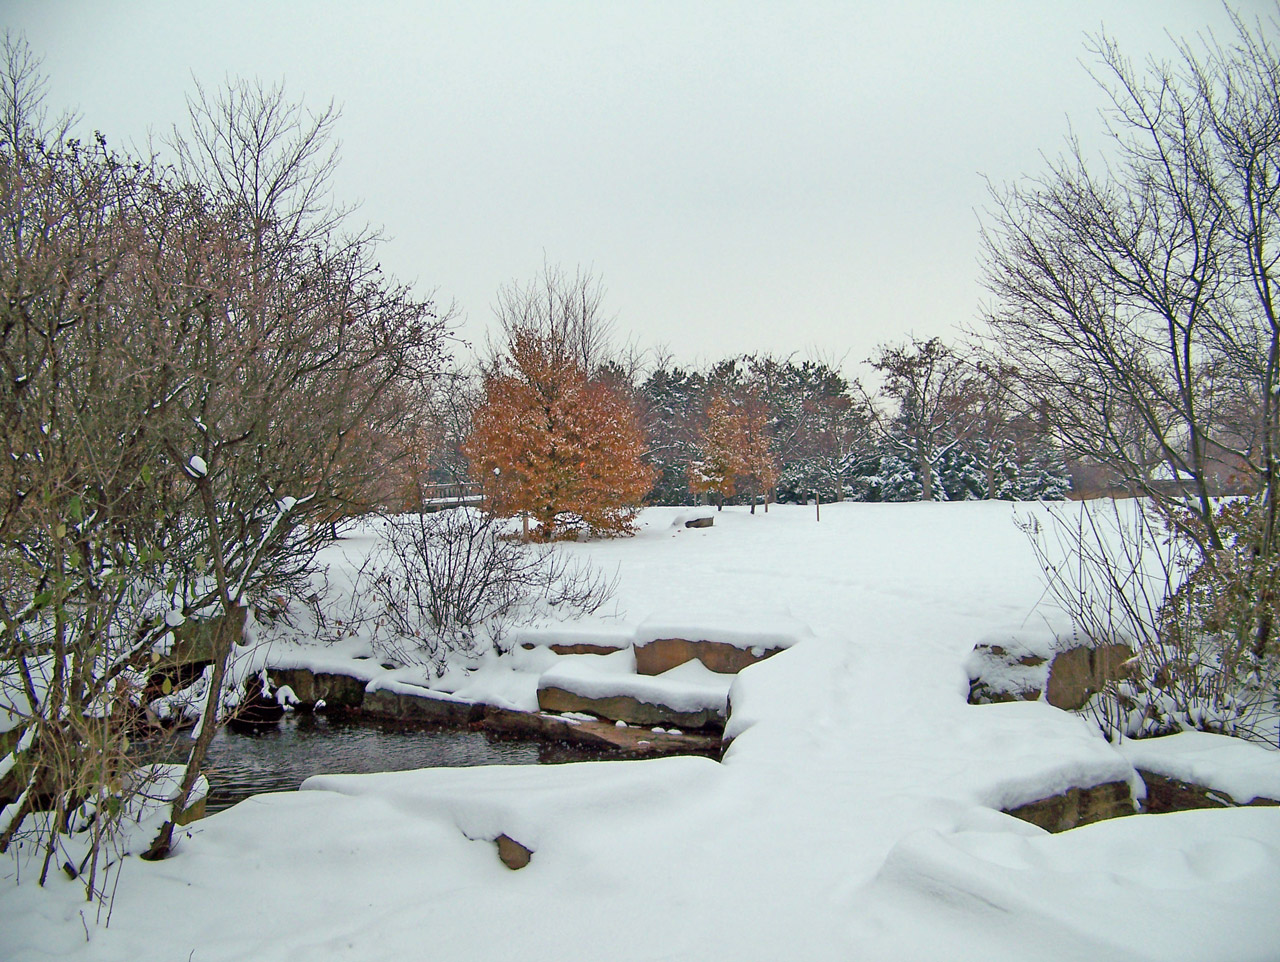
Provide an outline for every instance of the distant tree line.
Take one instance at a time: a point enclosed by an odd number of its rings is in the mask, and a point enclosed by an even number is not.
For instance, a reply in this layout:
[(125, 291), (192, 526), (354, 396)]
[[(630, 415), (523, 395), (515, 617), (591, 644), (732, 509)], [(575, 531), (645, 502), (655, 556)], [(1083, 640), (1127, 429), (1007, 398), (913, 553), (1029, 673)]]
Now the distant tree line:
[[(665, 357), (652, 364), (610, 350), (598, 281), (549, 269), (532, 288), (500, 298), (503, 341), (473, 380), (470, 415), (453, 419), (453, 439), (435, 452), (435, 479), (473, 477), (491, 491), (491, 503), (535, 521), (533, 537), (555, 538), (580, 530), (622, 534), (641, 504), (765, 504), (776, 502), (1062, 499), (1071, 488), (1063, 451), (1041, 409), (1024, 406), (1010, 384), (1014, 372), (934, 339), (884, 346), (871, 361), (884, 383), (874, 396), (825, 361), (756, 355), (733, 356), (703, 368), (684, 367)], [(601, 500), (610, 505), (613, 521), (600, 514)]]

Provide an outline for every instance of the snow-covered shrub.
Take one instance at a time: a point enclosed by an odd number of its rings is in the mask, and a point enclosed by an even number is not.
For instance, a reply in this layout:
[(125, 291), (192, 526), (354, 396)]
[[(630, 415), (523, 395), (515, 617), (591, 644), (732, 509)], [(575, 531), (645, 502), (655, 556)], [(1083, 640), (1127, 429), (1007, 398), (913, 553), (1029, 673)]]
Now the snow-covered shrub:
[(358, 608), (351, 619), (369, 629), (375, 646), (382, 654), (403, 664), (426, 664), (440, 672), (450, 651), (476, 655), (488, 644), (500, 650), (507, 626), (541, 612), (592, 613), (611, 599), (615, 584), (596, 570), (578, 563), (549, 546), (527, 544), (507, 535), (503, 522), (481, 511), (464, 508), (428, 514), (409, 514), (387, 518), (384, 537), (359, 570), (352, 595)]
[[(1023, 522), (1046, 578), (1048, 592), (1070, 618), (1076, 632), (1093, 644), (1125, 643), (1137, 652), (1125, 677), (1110, 683), (1084, 707), (1108, 738), (1162, 735), (1189, 729), (1258, 738), (1263, 724), (1276, 710), (1277, 660), (1275, 639), (1260, 657), (1250, 643), (1261, 619), (1258, 605), (1274, 606), (1264, 585), (1248, 578), (1248, 538), (1237, 537), (1226, 551), (1202, 553), (1190, 537), (1175, 533), (1140, 500), (1121, 502), (1102, 500), (1052, 512), (1048, 526), (1033, 518)], [(1249, 508), (1228, 508), (1224, 517), (1250, 518)]]
[(923, 489), (915, 468), (896, 454), (887, 454), (882, 459), (877, 477), (879, 499), (888, 502), (901, 502), (920, 501)]

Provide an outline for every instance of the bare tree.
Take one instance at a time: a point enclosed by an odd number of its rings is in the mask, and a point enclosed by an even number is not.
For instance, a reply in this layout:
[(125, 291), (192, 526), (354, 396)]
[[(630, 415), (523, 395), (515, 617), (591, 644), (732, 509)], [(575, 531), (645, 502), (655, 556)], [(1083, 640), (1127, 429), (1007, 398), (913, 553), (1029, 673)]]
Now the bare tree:
[[(165, 329), (183, 333), (176, 360), (183, 389), (166, 401), (165, 441), (170, 457), (185, 470), (195, 488), (209, 578), (194, 570), (211, 597), (193, 597), (187, 606), (195, 612), (211, 601), (222, 611), (207, 702), (174, 815), (184, 806), (218, 717), (218, 698), (240, 608), (266, 585), (296, 582), (330, 529), (303, 522), (330, 516), (337, 505), (369, 503), (375, 471), (408, 418), (402, 385), (436, 375), (444, 324), (428, 304), (384, 279), (372, 258), (369, 234), (341, 235), (341, 214), (328, 200), (326, 188), (337, 155), (327, 145), (333, 110), (312, 117), (285, 99), (282, 89), (238, 83), (216, 99), (199, 90), (193, 99), (191, 138), (177, 140), (179, 155), (214, 217), (222, 258), (205, 283), (172, 285), (170, 275), (158, 276), (156, 288), (140, 292), (171, 309)], [(188, 271), (210, 247), (209, 239), (181, 238), (177, 260)], [(149, 854), (166, 854), (174, 822), (171, 817)]]
[(1215, 466), (1228, 465), (1256, 478), (1274, 519), (1280, 326), (1276, 305), (1277, 257), (1274, 240), (1280, 220), (1280, 63), (1271, 35), (1276, 22), (1248, 24), (1236, 17), (1236, 35), (1228, 47), (1211, 40), (1198, 49), (1182, 44), (1178, 63), (1134, 66), (1108, 37), (1095, 42), (1100, 84), (1111, 99), (1106, 117), (1111, 161), (1091, 167), (1077, 141), (1041, 176), (992, 191), (992, 209), (984, 235), (987, 283), (997, 299), (989, 315), (997, 352), (1017, 365), (1024, 395), (1046, 400), (1055, 427), (1073, 450), (1112, 465), (1124, 479), (1172, 509), (1175, 500), (1153, 478), (1152, 457), (1194, 492), (1196, 524), (1185, 525), (1173, 509), (1168, 518), (1213, 551), (1222, 547), (1211, 500)]
[(545, 265), (541, 275), (523, 287), (513, 283), (498, 290), (495, 312), (502, 334), (500, 341), (490, 346), (490, 368), (504, 356), (508, 346), (520, 332), (532, 332), (552, 346), (555, 353), (575, 363), (590, 377), (594, 378), (606, 364), (617, 359), (611, 345), (614, 321), (602, 313), (603, 285), (591, 272), (578, 269), (571, 278), (561, 267)]
[(6, 29), (2, 43), (0, 70), (0, 141), (10, 151), (24, 144), (42, 143), (55, 146), (64, 141), (75, 119), (73, 114), (65, 112), (53, 120), (49, 119), (47, 103), (47, 80), (41, 71), (42, 61), (34, 52), (24, 37)]
[[(1229, 620), (1207, 613), (1198, 628), (1205, 640), (1229, 631), (1234, 650), (1247, 651), (1254, 668), (1276, 655), (1277, 577), (1280, 416), (1280, 249), (1280, 58), (1275, 17), (1247, 22), (1233, 13), (1234, 36), (1225, 44), (1212, 38), (1180, 44), (1176, 62), (1134, 66), (1106, 36), (1094, 42), (1099, 84), (1107, 93), (1108, 161), (1090, 164), (1077, 141), (1040, 176), (992, 191), (992, 207), (984, 235), (987, 284), (997, 298), (988, 315), (996, 352), (1016, 365), (1024, 397), (1043, 399), (1055, 428), (1071, 449), (1106, 464), (1155, 503), (1169, 526), (1196, 546), (1200, 560), (1190, 578), (1242, 599)], [(1243, 518), (1215, 504), (1216, 483), (1225, 473), (1249, 481), (1257, 496)]]
[[(378, 272), (367, 232), (344, 236), (322, 189), (329, 171), (308, 166), (328, 162), (323, 121), (304, 122), (278, 91), (239, 85), (221, 99), (196, 98), (196, 145), (179, 150), (183, 173), (114, 156), (103, 145), (47, 145), (33, 130), (0, 149), (0, 425), (8, 452), (0, 464), (0, 651), (6, 659), (3, 680), (22, 696), (18, 743), (0, 759), (0, 797), (9, 803), (0, 826), (0, 851), (7, 847), (29, 813), (49, 808), (46, 866), (91, 810), (94, 833), (120, 801), (116, 793), (152, 647), (182, 620), (208, 621), (215, 652), (200, 727), (168, 822), (149, 853), (163, 856), (172, 844), (173, 817), (185, 807), (223, 708), (222, 678), (248, 605), (265, 595), (299, 588), (330, 527), (306, 523), (376, 499), (381, 466), (395, 457), (409, 415), (407, 385), (430, 379), (438, 368), (445, 321), (426, 303)], [(85, 738), (84, 719), (100, 719), (97, 735)], [(89, 871), (86, 891), (100, 894)]]
[(896, 415), (883, 427), (884, 442), (900, 449), (915, 466), (922, 487), (921, 500), (928, 501), (934, 498), (934, 467), (939, 458), (951, 447), (969, 437), (977, 426), (979, 415), (975, 406), (980, 394), (971, 365), (937, 337), (924, 341), (914, 339), (903, 345), (885, 345), (869, 363), (884, 375), (883, 392), (897, 403)]

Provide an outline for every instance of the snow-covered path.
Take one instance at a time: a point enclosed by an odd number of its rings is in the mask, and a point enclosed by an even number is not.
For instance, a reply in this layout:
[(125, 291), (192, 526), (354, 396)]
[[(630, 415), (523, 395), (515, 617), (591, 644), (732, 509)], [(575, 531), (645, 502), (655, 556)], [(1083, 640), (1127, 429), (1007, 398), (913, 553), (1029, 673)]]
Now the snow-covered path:
[[(785, 609), (812, 628), (816, 637), (741, 673), (732, 692), (734, 742), (722, 765), (702, 758), (319, 777), (302, 792), (258, 797), (193, 826), (175, 858), (155, 866), (129, 859), (109, 930), (81, 928), (72, 884), (51, 896), (30, 886), (0, 888), (0, 956), (11, 959), (386, 959), (549, 960), (1006, 959), (1280, 959), (1280, 810), (1237, 810), (1123, 818), (1053, 837), (997, 811), (1067, 787), (1129, 777), (1129, 764), (1077, 718), (1038, 703), (969, 707), (963, 662), (975, 639), (997, 628), (1038, 626), (1041, 583), (1012, 513), (1041, 509), (1007, 504), (889, 505), (824, 505), (821, 524), (810, 509), (775, 507), (766, 515), (726, 509), (710, 530), (673, 528), (671, 511), (651, 510), (637, 539), (565, 547), (620, 573), (619, 607), (633, 623), (654, 615), (730, 613), (747, 624)], [(530, 866), (515, 873), (499, 864), (491, 839), (504, 832), (535, 850)]]

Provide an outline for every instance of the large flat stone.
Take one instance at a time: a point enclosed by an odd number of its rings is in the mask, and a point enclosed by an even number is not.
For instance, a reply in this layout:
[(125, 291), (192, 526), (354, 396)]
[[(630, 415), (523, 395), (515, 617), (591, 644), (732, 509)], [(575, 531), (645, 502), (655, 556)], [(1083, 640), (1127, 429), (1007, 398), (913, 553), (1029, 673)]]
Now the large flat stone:
[(1055, 833), (1098, 821), (1134, 814), (1136, 810), (1129, 783), (1115, 780), (1087, 788), (1072, 787), (1065, 792), (1006, 810), (1006, 813)]
[(711, 708), (704, 708), (696, 711), (680, 710), (655, 702), (644, 701), (625, 694), (592, 697), (549, 686), (538, 688), (539, 708), (544, 711), (585, 713), (613, 721), (623, 721), (629, 724), (666, 727), (673, 726), (683, 729), (723, 729), (725, 719), (721, 711)]
[(381, 689), (365, 694), (361, 711), (367, 715), (411, 723), (462, 726), (483, 718), (484, 706), (476, 703), (436, 697), (426, 694), (418, 695)]
[(269, 669), (268, 674), (274, 687), (286, 685), (292, 689), (303, 708), (313, 707), (317, 701), (323, 700), (327, 708), (334, 710), (352, 710), (361, 708), (365, 697), (366, 681), (338, 673), (313, 672), (307, 669)]
[(646, 675), (658, 675), (687, 662), (696, 659), (713, 672), (725, 674), (735, 674), (745, 668), (777, 653), (784, 648), (759, 646), (747, 648), (709, 640), (691, 640), (680, 638), (660, 638), (635, 646), (636, 673)]
[(610, 757), (639, 758), (678, 754), (695, 754), (718, 758), (722, 747), (719, 735), (696, 732), (653, 732), (646, 728), (631, 727), (620, 728), (611, 722), (488, 707), (484, 713), (483, 728), (496, 734), (524, 737), (533, 736), (549, 741), (607, 752)]

